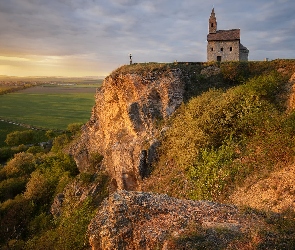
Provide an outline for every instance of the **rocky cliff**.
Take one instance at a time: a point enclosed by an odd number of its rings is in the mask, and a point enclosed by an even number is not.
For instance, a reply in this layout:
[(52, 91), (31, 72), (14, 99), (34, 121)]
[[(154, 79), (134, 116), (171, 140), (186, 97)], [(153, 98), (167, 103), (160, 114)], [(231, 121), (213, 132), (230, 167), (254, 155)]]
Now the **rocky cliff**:
[(98, 154), (103, 155), (102, 168), (107, 170), (113, 181), (111, 181), (113, 189), (140, 190), (140, 180), (148, 173), (148, 169), (155, 157), (155, 150), (158, 144), (157, 137), (160, 132), (157, 127), (157, 123), (161, 120), (167, 119), (183, 101), (184, 83), (182, 79), (183, 75), (180, 69), (173, 69), (165, 68), (143, 73), (122, 73), (118, 70), (105, 79), (102, 88), (96, 92), (96, 103), (92, 111), (92, 115), (89, 122), (84, 126), (81, 138), (71, 149), (80, 171), (90, 171), (92, 166), (93, 159)]
[[(252, 185), (252, 188), (241, 188), (233, 194), (230, 201), (240, 206), (250, 206), (243, 210), (231, 205), (224, 205), (211, 202), (182, 200), (163, 195), (139, 192), (143, 190), (151, 191), (145, 187), (141, 179), (148, 176), (153, 162), (157, 157), (156, 152), (161, 134), (165, 133), (167, 120), (183, 102), (191, 80), (195, 87), (203, 78), (204, 87), (200, 87), (200, 93), (211, 87), (233, 87), (235, 79), (241, 79), (252, 70), (253, 75), (258, 75), (262, 67), (269, 68), (268, 63), (257, 64), (248, 65), (247, 70), (233, 71), (230, 64), (219, 68), (215, 66), (209, 66), (194, 67), (189, 76), (187, 71), (178, 66), (168, 67), (159, 65), (155, 68), (145, 66), (143, 71), (140, 66), (126, 66), (115, 71), (105, 79), (102, 88), (96, 92), (96, 103), (93, 108), (90, 120), (82, 129), (82, 135), (70, 149), (81, 172), (96, 172), (100, 170), (106, 171), (111, 178), (111, 195), (103, 202), (88, 228), (88, 233), (92, 250), (106, 249), (287, 249), (295, 245), (294, 240), (295, 231), (289, 230), (293, 225), (294, 216), (290, 222), (281, 215), (275, 213), (290, 208), (294, 205), (292, 181), (287, 178), (295, 168), (287, 168), (277, 174), (269, 175), (269, 180)], [(287, 101), (287, 114), (294, 110), (294, 73), (281, 96), (277, 99)], [(277, 209), (266, 209), (270, 214), (254, 209), (264, 209), (271, 203), (280, 203)], [(274, 62), (273, 67), (276, 71), (284, 70), (289, 74), (291, 70), (284, 69), (280, 63)], [(274, 192), (269, 191), (278, 187), (283, 191), (281, 196), (274, 197)], [(281, 184), (263, 191), (266, 185), (271, 186), (272, 179)], [(160, 179), (150, 177), (151, 186)], [(281, 203), (281, 198), (287, 197), (287, 202)], [(292, 74), (295, 69), (295, 64), (292, 62)], [(93, 191), (85, 191), (86, 197)], [(60, 211), (60, 206), (57, 199), (57, 207)], [(165, 175), (165, 171), (161, 171), (161, 175)], [(173, 182), (174, 176), (169, 176)], [(283, 184), (281, 178), (286, 180)]]
[(235, 206), (223, 205), (211, 202), (201, 201), (180, 200), (164, 195), (160, 195), (138, 192), (118, 191), (105, 200), (94, 218), (89, 225), (88, 230), (91, 245), (93, 250), (103, 250), (126, 249), (140, 250), (145, 249), (191, 249), (255, 249), (255, 236), (257, 243), (261, 243), (261, 239), (258, 239), (258, 232), (265, 224), (261, 217), (253, 214), (250, 215), (238, 210)]

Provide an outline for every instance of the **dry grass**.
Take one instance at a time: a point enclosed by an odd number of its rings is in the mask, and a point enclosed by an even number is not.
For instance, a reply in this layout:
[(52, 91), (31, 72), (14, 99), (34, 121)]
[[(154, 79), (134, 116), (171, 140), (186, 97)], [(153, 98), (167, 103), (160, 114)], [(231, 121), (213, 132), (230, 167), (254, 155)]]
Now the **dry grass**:
[(280, 213), (290, 210), (295, 211), (295, 165), (292, 165), (275, 171), (254, 183), (253, 182), (254, 176), (249, 177), (243, 186), (239, 187), (230, 197), (228, 201), (234, 204), (242, 206), (249, 206), (253, 208), (258, 209)]

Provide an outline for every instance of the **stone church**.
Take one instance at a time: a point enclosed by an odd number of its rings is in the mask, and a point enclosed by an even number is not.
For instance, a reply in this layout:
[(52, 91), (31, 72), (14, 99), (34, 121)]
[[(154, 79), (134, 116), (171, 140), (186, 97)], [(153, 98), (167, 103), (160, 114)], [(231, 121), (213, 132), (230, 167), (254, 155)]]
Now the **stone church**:
[(221, 62), (228, 61), (248, 61), (249, 50), (244, 46), (240, 42), (240, 29), (222, 30), (217, 30), (217, 23), (215, 13), (213, 7), (209, 21), (209, 33), (207, 36), (208, 45), (207, 43), (207, 61), (217, 61)]

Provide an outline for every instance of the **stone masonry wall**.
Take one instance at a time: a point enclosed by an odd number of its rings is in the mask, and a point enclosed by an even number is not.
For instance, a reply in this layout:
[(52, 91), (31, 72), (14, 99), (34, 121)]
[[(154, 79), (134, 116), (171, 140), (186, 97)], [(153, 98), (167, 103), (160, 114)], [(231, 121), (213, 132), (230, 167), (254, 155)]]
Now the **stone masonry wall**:
[[(207, 47), (207, 61), (217, 61), (217, 56), (221, 56), (221, 62), (228, 61), (239, 61), (240, 59), (240, 55), (239, 41), (237, 40), (235, 41), (209, 41)], [(232, 48), (232, 51), (230, 51), (230, 48)]]

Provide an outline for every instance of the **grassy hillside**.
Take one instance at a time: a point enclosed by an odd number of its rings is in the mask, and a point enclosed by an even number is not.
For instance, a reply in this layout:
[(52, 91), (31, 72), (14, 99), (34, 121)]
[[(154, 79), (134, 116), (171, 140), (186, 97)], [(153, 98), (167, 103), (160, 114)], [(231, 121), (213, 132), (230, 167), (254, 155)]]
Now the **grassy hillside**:
[[(231, 194), (246, 181), (250, 183), (269, 175), (270, 173), (293, 163), (295, 152), (294, 136), (295, 132), (295, 113), (286, 111), (286, 101), (288, 97), (286, 87), (291, 76), (295, 71), (295, 60), (283, 61), (238, 63), (223, 63), (219, 65), (192, 65), (188, 72), (187, 101), (165, 125), (171, 127), (162, 139), (162, 145), (159, 151), (159, 162), (155, 164), (154, 169), (149, 179), (145, 181), (144, 190), (164, 193), (181, 198), (204, 199), (226, 202)], [(197, 76), (191, 69), (195, 67), (207, 68), (212, 66), (220, 69), (219, 73), (211, 76), (201, 75)]]

